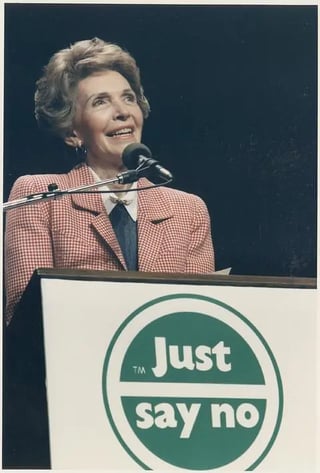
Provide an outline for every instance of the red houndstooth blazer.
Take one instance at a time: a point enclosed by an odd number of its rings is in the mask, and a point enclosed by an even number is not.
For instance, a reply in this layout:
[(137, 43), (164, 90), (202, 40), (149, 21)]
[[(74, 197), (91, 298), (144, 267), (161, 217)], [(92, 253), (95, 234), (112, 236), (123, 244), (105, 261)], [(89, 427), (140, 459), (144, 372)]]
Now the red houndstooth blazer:
[[(118, 242), (99, 194), (75, 194), (10, 210), (7, 215), (5, 242), (5, 272), (7, 305), (6, 314), (7, 322), (12, 317), (13, 311), (35, 269), (48, 267), (59, 268), (103, 270), (126, 270), (125, 262)], [(138, 192), (138, 263), (140, 271), (186, 273), (212, 273), (214, 269), (214, 257), (210, 226), (210, 219), (204, 202), (197, 196), (163, 187)], [(49, 183), (56, 183), (60, 190), (76, 187), (94, 182), (87, 165), (83, 164), (76, 167), (66, 174), (48, 175), (28, 175), (20, 177), (13, 186), (9, 200), (17, 199), (34, 193), (47, 191)], [(151, 183), (145, 179), (140, 179), (137, 187), (143, 187)]]

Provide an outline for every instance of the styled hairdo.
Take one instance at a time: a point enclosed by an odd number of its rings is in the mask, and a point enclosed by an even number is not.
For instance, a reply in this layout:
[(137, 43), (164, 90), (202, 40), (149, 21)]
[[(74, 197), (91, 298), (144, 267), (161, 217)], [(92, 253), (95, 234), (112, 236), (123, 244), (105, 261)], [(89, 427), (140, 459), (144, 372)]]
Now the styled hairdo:
[(140, 107), (145, 119), (149, 115), (150, 109), (148, 101), (144, 95), (140, 77), (140, 72), (134, 58), (126, 51), (116, 44), (108, 43), (98, 38), (87, 40), (79, 41), (67, 48), (59, 51), (53, 55), (48, 64), (44, 68), (44, 75), (36, 82), (35, 103), (35, 116), (39, 126), (58, 136), (64, 138), (71, 135), (74, 112), (74, 102), (77, 85), (79, 81), (96, 72), (107, 70), (117, 71), (126, 78), (137, 97), (137, 102)]

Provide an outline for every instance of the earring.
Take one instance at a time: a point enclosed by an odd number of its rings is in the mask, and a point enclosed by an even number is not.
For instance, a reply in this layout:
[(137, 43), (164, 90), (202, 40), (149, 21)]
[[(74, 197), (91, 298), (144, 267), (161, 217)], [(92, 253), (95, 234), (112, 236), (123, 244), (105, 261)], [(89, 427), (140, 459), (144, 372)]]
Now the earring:
[(77, 158), (80, 161), (84, 161), (86, 158), (87, 153), (87, 149), (86, 148), (82, 142), (83, 141), (79, 141), (79, 142), (75, 149)]

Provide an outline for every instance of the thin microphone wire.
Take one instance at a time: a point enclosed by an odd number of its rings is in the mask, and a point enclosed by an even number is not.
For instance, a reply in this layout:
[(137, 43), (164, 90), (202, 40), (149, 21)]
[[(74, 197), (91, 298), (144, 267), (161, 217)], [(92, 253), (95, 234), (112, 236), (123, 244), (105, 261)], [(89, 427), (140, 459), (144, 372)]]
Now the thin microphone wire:
[(150, 185), (145, 187), (130, 189), (122, 190), (124, 189), (116, 190), (117, 189), (112, 190), (82, 191), (73, 191), (69, 192), (65, 191), (58, 191), (59, 195), (72, 194), (78, 194), (103, 193), (123, 193), (139, 191), (146, 190), (158, 187), (167, 185), (173, 181), (173, 178), (162, 183)]
[[(56, 184), (52, 183), (48, 185), (48, 191), (32, 194), (20, 199), (14, 201), (10, 201), (4, 204), (3, 205), (3, 211), (7, 211), (19, 207), (29, 204), (33, 204), (43, 200), (54, 199), (70, 194), (85, 194), (96, 193), (100, 194), (115, 193), (125, 193), (146, 190), (167, 185), (173, 181), (173, 178), (166, 180), (163, 182), (149, 186), (131, 189), (121, 189), (99, 190), (89, 191), (84, 189), (106, 185), (117, 182), (116, 180), (106, 181), (105, 182), (101, 181), (94, 184), (84, 185), (82, 189), (76, 188), (72, 189), (60, 190)], [(140, 172), (150, 169), (150, 165), (145, 166), (146, 163), (141, 163), (134, 172)], [(137, 181), (138, 177), (134, 180)]]
[[(146, 190), (170, 184), (174, 179), (169, 179), (165, 181), (157, 184), (153, 184), (149, 186), (138, 188), (106, 190), (95, 190), (91, 191), (85, 190), (60, 190), (58, 189), (51, 191), (51, 193), (57, 192), (57, 196), (61, 196), (70, 194), (86, 194), (95, 193), (93, 194), (100, 193), (102, 194), (107, 193), (123, 193)], [(141, 171), (148, 170), (150, 166), (145, 166), (143, 162), (137, 167), (136, 171)], [(29, 197), (31, 198), (38, 195), (42, 195), (50, 192), (50, 191), (46, 192), (42, 192), (30, 195)], [(53, 183), (49, 186), (54, 186), (55, 184)]]

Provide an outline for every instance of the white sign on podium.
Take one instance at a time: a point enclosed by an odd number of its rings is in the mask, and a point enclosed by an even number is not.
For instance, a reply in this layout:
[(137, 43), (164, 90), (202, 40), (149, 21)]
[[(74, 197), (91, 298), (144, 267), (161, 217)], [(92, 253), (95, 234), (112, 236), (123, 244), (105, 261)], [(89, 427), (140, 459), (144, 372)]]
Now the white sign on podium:
[(48, 398), (51, 463), (54, 469), (159, 470), (245, 471), (313, 473), (317, 471), (317, 429), (318, 335), (315, 289), (226, 286), (82, 280), (42, 278), (41, 282)]

